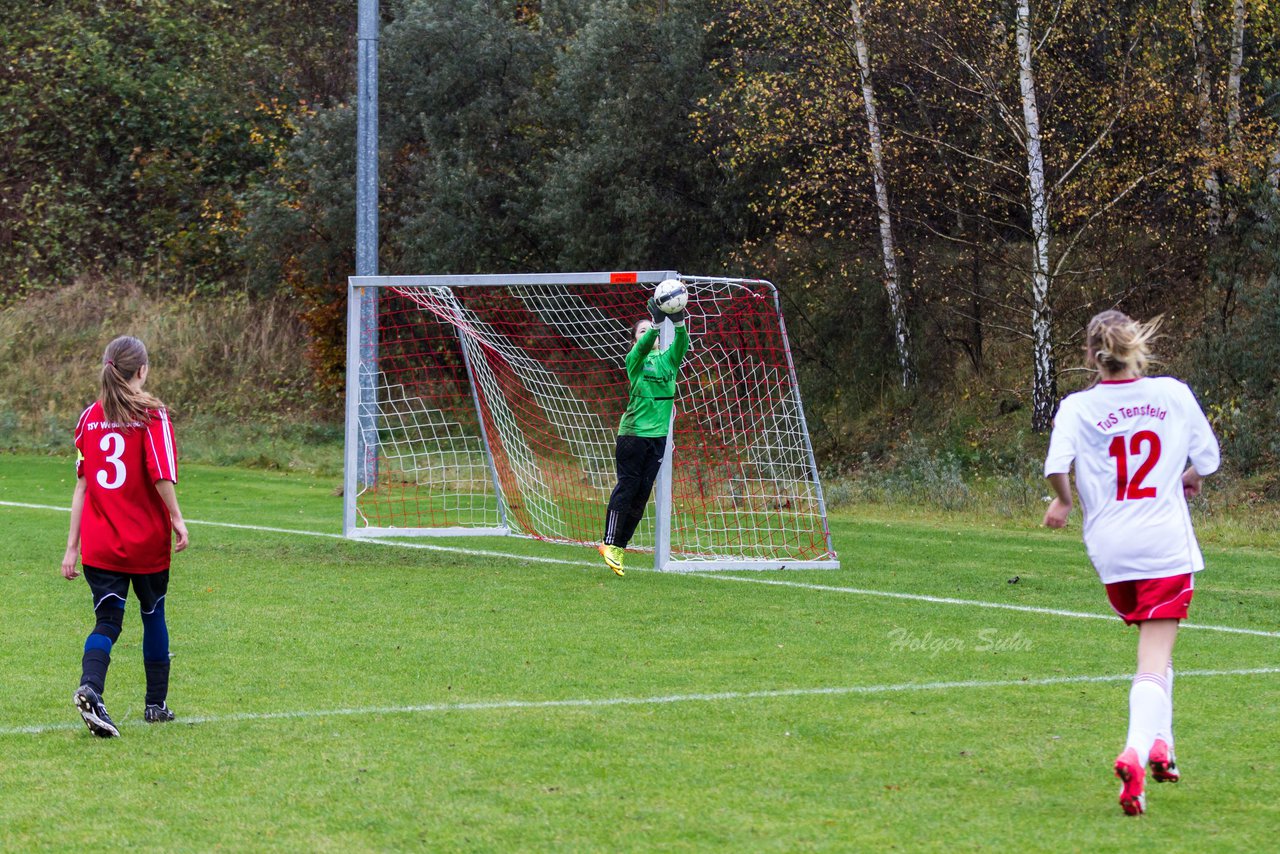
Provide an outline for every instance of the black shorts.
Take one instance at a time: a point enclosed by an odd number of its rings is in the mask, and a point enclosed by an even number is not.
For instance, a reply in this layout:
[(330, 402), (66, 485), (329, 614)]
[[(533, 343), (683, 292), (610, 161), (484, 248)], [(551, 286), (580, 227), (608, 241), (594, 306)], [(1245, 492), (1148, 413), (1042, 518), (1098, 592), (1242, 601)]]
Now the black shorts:
[(638, 478), (644, 486), (646, 500), (664, 459), (668, 440), (668, 436), (644, 437), (627, 434), (619, 434), (616, 439), (615, 450), (615, 469), (619, 480), (626, 478)]
[(83, 566), (84, 575), (93, 595), (94, 611), (113, 598), (119, 600), (119, 607), (124, 609), (131, 583), (143, 614), (152, 614), (167, 593), (170, 571), (167, 569), (157, 573), (141, 574), (132, 574), (100, 569), (88, 566)]

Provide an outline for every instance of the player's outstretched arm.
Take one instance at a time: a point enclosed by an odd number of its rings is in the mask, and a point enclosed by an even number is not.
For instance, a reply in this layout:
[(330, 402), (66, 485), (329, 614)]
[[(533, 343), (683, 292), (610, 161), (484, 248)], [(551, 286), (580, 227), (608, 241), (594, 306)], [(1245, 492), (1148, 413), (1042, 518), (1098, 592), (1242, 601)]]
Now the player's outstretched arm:
[(1069, 477), (1068, 473), (1055, 473), (1048, 476), (1048, 480), (1054, 491), (1055, 495), (1048, 508), (1043, 519), (1042, 525), (1051, 528), (1065, 528), (1073, 503), (1071, 494)]
[(643, 365), (646, 358), (659, 338), (658, 328), (656, 324), (643, 334), (635, 343), (626, 357), (625, 363), (628, 376), (633, 382), (643, 369)]
[(77, 578), (79, 574), (76, 568), (79, 556), (81, 521), (86, 491), (86, 480), (79, 476), (73, 494), (71, 509), (71, 515), (67, 547), (61, 565), (61, 570), (63, 577), (69, 580)]
[(187, 529), (180, 510), (173, 482), (165, 479), (155, 481), (155, 488), (168, 509), (176, 540), (174, 544), (174, 552), (182, 552), (189, 544), (189, 538)]

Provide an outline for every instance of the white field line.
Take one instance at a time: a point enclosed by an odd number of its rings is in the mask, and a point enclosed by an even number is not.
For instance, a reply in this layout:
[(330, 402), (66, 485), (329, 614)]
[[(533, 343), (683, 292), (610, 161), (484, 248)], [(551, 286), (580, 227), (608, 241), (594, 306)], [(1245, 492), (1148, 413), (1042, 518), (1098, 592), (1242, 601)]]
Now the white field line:
[[(656, 706), (695, 702), (723, 702), (804, 697), (865, 695), (925, 691), (978, 690), (1132, 681), (1134, 673), (1104, 675), (1093, 675), (982, 681), (977, 680), (745, 691), (682, 694), (636, 697), (587, 698), (533, 701), (515, 700), (303, 710), (199, 716), (180, 718), (178, 722), (189, 725), (322, 718), (437, 713), (559, 709), (568, 708), (601, 708), (625, 706)], [(1249, 676), (1280, 674), (1280, 667), (1225, 670), (1177, 670), (1177, 678)], [(80, 729), (83, 723), (59, 722), (50, 724), (0, 728), (0, 736), (31, 734)]]
[[(548, 557), (517, 555), (503, 552), (472, 549), (468, 548), (374, 538), (349, 539), (340, 534), (297, 529), (292, 529), (244, 524), (186, 519), (188, 525), (206, 526), (334, 539), (352, 542), (366, 542), (375, 544), (476, 556), (505, 558), (523, 561), (581, 566), (594, 566), (597, 564), (580, 561)], [(4, 501), (0, 501), (0, 506), (57, 511), (69, 513), (69, 508), (56, 506)]]
[[(717, 580), (761, 584), (858, 595), (1008, 610), (1081, 619), (1093, 619), (1113, 621), (1118, 619), (1114, 613), (1108, 614), (1073, 611), (1041, 607), (905, 593), (816, 584), (754, 577), (745, 577), (707, 573), (687, 573), (694, 576)], [(1271, 631), (1243, 628), (1182, 622), (1181, 628), (1214, 631), (1265, 637), (1280, 638), (1280, 631)]]
[[(718, 573), (688, 572), (681, 575), (723, 581), (731, 581), (864, 596), (1007, 610), (1079, 619), (1116, 620), (1114, 613), (1079, 612), (1060, 609), (898, 592), (807, 583), (764, 578), (735, 576)], [(349, 540), (340, 534), (233, 523), (187, 520), (187, 524), (336, 539), (346, 541), (504, 559), (594, 568), (597, 563), (549, 557), (517, 555), (503, 552), (376, 538)], [(1265, 637), (1280, 638), (1280, 632), (1235, 627), (1183, 622), (1181, 628)], [(69, 512), (66, 507), (0, 501), (1, 506)], [(633, 571), (653, 571), (645, 567)]]

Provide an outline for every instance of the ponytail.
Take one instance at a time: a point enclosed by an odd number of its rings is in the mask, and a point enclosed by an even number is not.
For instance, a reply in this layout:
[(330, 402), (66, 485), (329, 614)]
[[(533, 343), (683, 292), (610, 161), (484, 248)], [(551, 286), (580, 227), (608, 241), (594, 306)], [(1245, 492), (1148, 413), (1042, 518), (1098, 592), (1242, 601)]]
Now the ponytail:
[(1145, 323), (1139, 323), (1118, 310), (1108, 310), (1095, 315), (1087, 325), (1086, 340), (1088, 350), (1095, 365), (1106, 374), (1117, 374), (1129, 370), (1141, 376), (1152, 359), (1149, 344), (1155, 337), (1163, 319), (1160, 315)]
[(121, 336), (110, 342), (104, 352), (101, 373), (101, 393), (100, 397), (105, 415), (108, 421), (124, 426), (139, 422), (145, 424), (150, 421), (151, 411), (163, 408), (164, 404), (156, 397), (146, 392), (134, 389), (128, 384), (148, 361), (145, 345), (139, 339), (129, 336)]

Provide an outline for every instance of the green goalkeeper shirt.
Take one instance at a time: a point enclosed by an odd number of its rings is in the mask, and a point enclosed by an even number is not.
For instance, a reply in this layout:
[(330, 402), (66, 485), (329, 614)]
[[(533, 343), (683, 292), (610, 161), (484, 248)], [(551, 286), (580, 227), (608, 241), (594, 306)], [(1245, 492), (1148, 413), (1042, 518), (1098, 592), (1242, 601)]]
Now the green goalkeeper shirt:
[(664, 437), (668, 435), (679, 370), (690, 339), (684, 324), (676, 325), (674, 340), (671, 346), (664, 350), (653, 349), (660, 333), (657, 327), (652, 328), (640, 337), (626, 357), (626, 367), (630, 388), (630, 398), (619, 427), (618, 434), (642, 437)]

